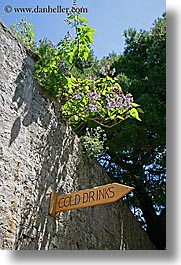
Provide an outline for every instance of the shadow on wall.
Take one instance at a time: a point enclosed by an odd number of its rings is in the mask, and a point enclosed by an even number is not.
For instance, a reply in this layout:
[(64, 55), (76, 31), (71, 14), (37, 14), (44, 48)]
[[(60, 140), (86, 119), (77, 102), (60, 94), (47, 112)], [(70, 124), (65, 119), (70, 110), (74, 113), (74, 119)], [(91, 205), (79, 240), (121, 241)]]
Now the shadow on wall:
[(12, 143), (15, 141), (19, 134), (21, 127), (21, 117), (17, 117), (17, 118), (14, 122), (11, 130), (11, 134), (9, 143), (9, 147), (11, 147)]
[(48, 105), (49, 100), (40, 96), (40, 95), (33, 92), (39, 87), (34, 80), (33, 71), (33, 62), (30, 57), (26, 57), (23, 62), (22, 70), (17, 77), (15, 82), (16, 88), (12, 101), (14, 103), (16, 103), (16, 110), (19, 115), (14, 122), (11, 130), (11, 134), (9, 144), (9, 148), (18, 136), (22, 125), (26, 127), (30, 126), (33, 122), (35, 123), (39, 122), (43, 128), (47, 128), (50, 122), (44, 115), (45, 110), (43, 109), (46, 101)]

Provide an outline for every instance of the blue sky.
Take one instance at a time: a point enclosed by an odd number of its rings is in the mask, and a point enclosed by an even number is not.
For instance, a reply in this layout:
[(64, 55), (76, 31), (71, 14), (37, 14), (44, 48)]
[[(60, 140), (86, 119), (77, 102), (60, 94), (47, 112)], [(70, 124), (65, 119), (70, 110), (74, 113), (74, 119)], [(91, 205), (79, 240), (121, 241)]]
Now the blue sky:
[[(134, 28), (137, 30), (150, 30), (155, 19), (161, 16), (166, 9), (166, 0), (78, 0), (78, 6), (81, 7), (87, 8), (88, 12), (83, 14), (89, 20), (89, 26), (95, 28), (97, 32), (94, 38), (94, 46), (93, 48), (96, 56), (99, 59), (113, 51), (119, 54), (123, 52), (124, 48), (124, 42), (123, 31), (129, 28)], [(54, 7), (58, 5), (62, 7), (69, 8), (72, 6), (72, 0), (33, 0), (29, 1), (19, 0), (1, 0), (0, 5), (0, 17), (4, 24), (8, 26), (15, 22), (19, 22), (24, 17), (35, 26), (36, 41), (45, 37), (51, 39), (55, 44), (66, 34), (68, 27), (64, 22), (66, 15), (62, 13), (57, 14), (51, 13), (53, 14), (17, 13), (13, 12), (9, 13), (4, 13), (4, 7), (8, 5), (12, 6), (12, 8), (21, 7), (27, 7), (34, 8), (38, 6), (41, 7), (45, 7), (49, 6)]]

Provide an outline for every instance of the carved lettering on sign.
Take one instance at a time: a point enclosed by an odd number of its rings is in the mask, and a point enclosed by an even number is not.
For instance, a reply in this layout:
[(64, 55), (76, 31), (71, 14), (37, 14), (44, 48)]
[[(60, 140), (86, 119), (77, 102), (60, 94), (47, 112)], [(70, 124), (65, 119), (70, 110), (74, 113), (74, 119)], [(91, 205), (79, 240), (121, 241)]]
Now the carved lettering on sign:
[(103, 204), (114, 202), (118, 200), (122, 197), (127, 194), (135, 188), (127, 186), (121, 184), (113, 183), (114, 184), (109, 184), (91, 189), (83, 190), (69, 194), (57, 195), (53, 191), (51, 195), (50, 206), (49, 212), (51, 216), (56, 217), (59, 212), (64, 211), (93, 206)]

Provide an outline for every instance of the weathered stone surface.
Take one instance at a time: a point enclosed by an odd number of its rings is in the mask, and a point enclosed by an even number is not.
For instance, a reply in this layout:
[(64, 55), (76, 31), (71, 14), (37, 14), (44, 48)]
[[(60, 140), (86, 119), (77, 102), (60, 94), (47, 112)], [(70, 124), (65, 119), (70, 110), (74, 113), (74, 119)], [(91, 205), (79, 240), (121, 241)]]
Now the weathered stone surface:
[(45, 96), (34, 80), (33, 73), (33, 61), (26, 50), (12, 34), (0, 22), (0, 150), (0, 249), (34, 249), (38, 250), (59, 249), (87, 249), (104, 250), (109, 249), (113, 250), (124, 249), (154, 249), (147, 236), (141, 228), (127, 207), (122, 201), (78, 210), (74, 210), (61, 213), (59, 220), (55, 220), (48, 214), (50, 195), (52, 189), (58, 193), (68, 193), (109, 183), (110, 179), (101, 166), (95, 161), (87, 158), (84, 154), (78, 138), (71, 128), (62, 122), (58, 113), (58, 106)]

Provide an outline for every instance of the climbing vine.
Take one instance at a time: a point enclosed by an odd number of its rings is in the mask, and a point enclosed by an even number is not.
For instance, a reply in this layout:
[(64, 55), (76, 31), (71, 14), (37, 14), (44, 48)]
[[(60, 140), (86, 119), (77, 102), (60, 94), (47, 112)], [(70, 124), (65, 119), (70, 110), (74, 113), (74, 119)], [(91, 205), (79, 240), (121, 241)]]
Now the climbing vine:
[[(35, 77), (39, 84), (45, 88), (60, 104), (60, 112), (62, 116), (77, 132), (81, 126), (86, 124), (86, 127), (90, 122), (102, 127), (110, 128), (115, 126), (129, 117), (132, 117), (140, 121), (139, 112), (142, 112), (138, 104), (134, 103), (133, 96), (129, 93), (124, 94), (117, 80), (114, 76), (115, 69), (111, 70), (108, 64), (100, 69), (101, 77), (96, 78), (89, 75), (83, 78), (75, 76), (74, 71), (78, 62), (87, 60), (89, 56), (91, 45), (93, 45), (93, 36), (96, 32), (94, 28), (89, 27), (87, 19), (78, 13), (75, 10), (68, 13), (65, 22), (70, 26), (71, 34), (69, 31), (61, 41), (55, 45), (48, 39), (41, 40), (38, 47), (34, 40), (33, 26), (24, 19), (17, 26), (13, 25), (11, 28), (16, 35), (24, 44), (27, 48), (32, 50), (36, 53), (37, 59), (35, 63)], [(91, 154), (98, 154), (97, 148), (102, 147), (102, 142), (97, 137), (96, 141), (90, 139), (90, 135), (93, 139), (93, 134), (83, 136), (82, 141), (87, 150), (91, 150)]]
[(61, 114), (68, 122), (72, 126), (76, 129), (80, 124), (82, 122), (86, 122), (91, 120), (104, 127), (112, 127), (131, 116), (139, 120), (140, 120), (137, 109), (138, 105), (133, 102), (133, 96), (129, 93), (124, 94), (116, 78), (112, 77), (109, 69), (101, 69), (104, 77), (96, 79), (89, 76), (82, 79), (73, 75), (73, 69), (77, 60), (87, 60), (89, 55), (90, 47), (93, 43), (93, 35), (96, 31), (87, 25), (87, 19), (76, 13), (70, 13), (65, 21), (65, 22), (69, 24), (74, 31), (74, 37), (68, 32), (64, 38), (55, 47), (51, 42), (46, 40), (41, 42), (38, 52), (39, 58), (35, 65), (35, 76), (39, 83), (59, 100), (61, 104)]
[(37, 46), (34, 40), (35, 34), (33, 32), (34, 26), (25, 19), (27, 18), (23, 18), (20, 22), (12, 24), (10, 27), (11, 30), (14, 35), (24, 44), (26, 48), (34, 52), (38, 51), (37, 50)]

